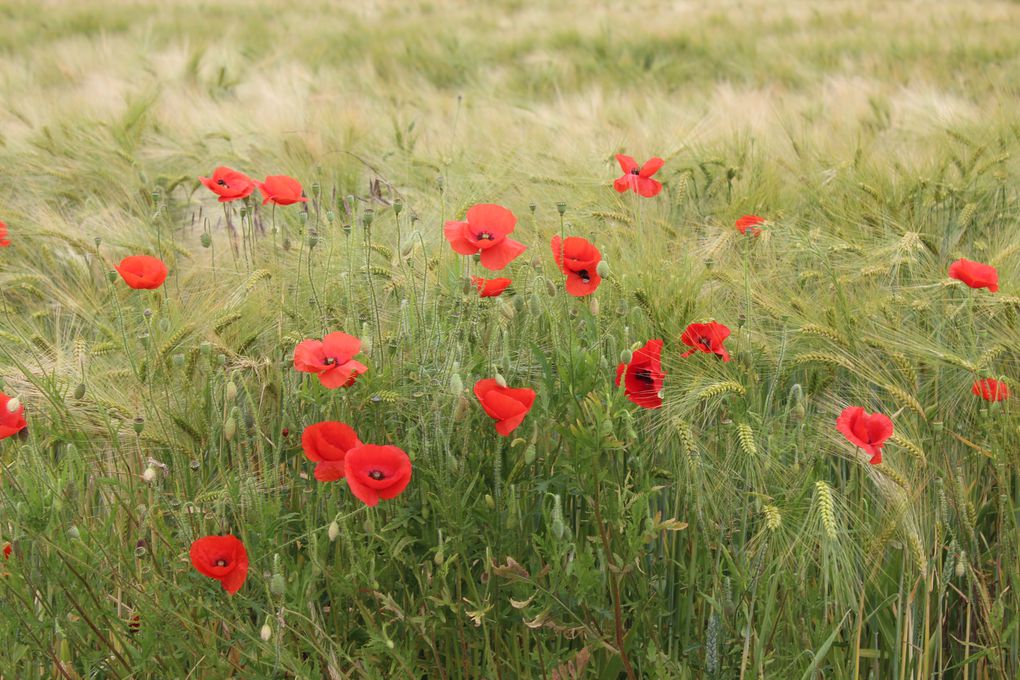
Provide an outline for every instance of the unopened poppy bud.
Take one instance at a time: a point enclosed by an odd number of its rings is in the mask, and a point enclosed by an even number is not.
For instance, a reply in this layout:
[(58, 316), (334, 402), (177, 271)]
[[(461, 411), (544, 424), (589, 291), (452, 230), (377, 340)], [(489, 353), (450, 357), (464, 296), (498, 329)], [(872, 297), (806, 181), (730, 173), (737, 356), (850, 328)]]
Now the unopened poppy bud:
[(200, 241), (201, 245), (205, 248), (209, 248), (212, 244), (212, 240), (211, 235), (207, 232), (203, 232), (200, 236)]
[(546, 280), (546, 285), (547, 291), (550, 296), (555, 296), (557, 291), (556, 285), (550, 280)]
[(461, 376), (457, 373), (451, 374), (450, 383), (450, 390), (453, 395), (458, 395), (462, 394), (464, 389), (464, 385)]
[(965, 575), (966, 571), (966, 556), (965, 551), (961, 550), (957, 558), (955, 565), (955, 574), (957, 578), (961, 578)]
[(806, 411), (805, 407), (802, 403), (798, 402), (794, 407), (793, 412), (793, 417), (798, 421), (803, 421), (806, 416)]
[(641, 341), (635, 341), (631, 346), (631, 352), (636, 351), (642, 347), (643, 347), (643, 343), (639, 342)]
[(237, 397), (238, 393), (238, 389), (236, 384), (232, 380), (227, 383), (225, 394), (226, 392), (226, 401), (234, 401)]
[(148, 483), (152, 483), (156, 479), (157, 473), (156, 469), (150, 465), (143, 471), (142, 478), (144, 482)]
[(534, 462), (537, 454), (535, 444), (529, 444), (525, 449), (523, 457), (526, 464), (530, 464)]
[(145, 421), (142, 416), (138, 416), (134, 418), (132, 426), (136, 434), (140, 434), (143, 430)]
[(557, 202), (556, 206), (558, 212), (561, 216), (565, 214), (567, 207), (567, 203), (560, 201), (562, 202)]
[(111, 283), (116, 281), (118, 277), (118, 273), (115, 271), (109, 271), (107, 274), (107, 278)]
[(368, 228), (370, 227), (374, 219), (374, 210), (368, 207), (363, 213), (362, 218), (362, 222), (365, 227)]
[(281, 573), (274, 573), (271, 578), (270, 587), (272, 595), (281, 596), (285, 593), (286, 585), (285, 579)]
[(485, 494), (485, 500), (486, 506), (490, 509), (495, 509), (496, 505), (493, 496), (489, 494)]
[(596, 268), (596, 272), (600, 277), (605, 278), (609, 276), (611, 270), (609, 265), (606, 260), (600, 260)]
[(236, 420), (233, 416), (229, 416), (225, 422), (223, 431), (224, 437), (229, 443), (232, 440), (236, 433), (236, 426), (237, 428)]
[(600, 306), (597, 298), (593, 296), (590, 300), (589, 305), (590, 312), (594, 316), (599, 316)]
[(534, 315), (538, 315), (542, 310), (541, 300), (537, 294), (532, 294), (529, 298), (528, 303), (529, 311)]
[(496, 372), (494, 376), (494, 380), (499, 387), (505, 388), (507, 387), (507, 383), (504, 377), (500, 373)]
[(340, 528), (338, 523), (334, 520), (329, 524), (327, 534), (330, 542), (334, 542), (340, 533)]
[(551, 519), (551, 529), (554, 536), (558, 541), (565, 536), (566, 528), (562, 514), (560, 495), (554, 495), (554, 502)]
[(77, 541), (80, 537), (80, 531), (76, 525), (72, 525), (68, 530), (68, 536), (72, 539)]
[(470, 407), (470, 402), (461, 394), (454, 411), (454, 421), (462, 421), (468, 412)]
[(263, 625), (260, 630), (260, 637), (262, 641), (267, 642), (272, 638), (272, 629), (267, 621)]
[(442, 546), (440, 546), (433, 558), (433, 561), (436, 566), (440, 566), (444, 563), (445, 559)]
[(621, 352), (620, 357), (620, 362), (624, 364), (629, 364), (633, 357), (633, 353), (631, 349), (626, 349)]
[(398, 200), (393, 203), (393, 209), (395, 214), (399, 216), (403, 209), (403, 205), (401, 201)]
[(510, 321), (514, 319), (516, 312), (515, 308), (511, 304), (507, 304), (503, 297), (498, 298), (499, 313), (507, 320)]
[(160, 318), (158, 325), (159, 329), (164, 333), (169, 331), (171, 325), (169, 319), (165, 318)]
[(21, 406), (20, 398), (16, 397), (12, 397), (7, 403), (6, 408), (10, 413), (14, 413), (18, 411)]

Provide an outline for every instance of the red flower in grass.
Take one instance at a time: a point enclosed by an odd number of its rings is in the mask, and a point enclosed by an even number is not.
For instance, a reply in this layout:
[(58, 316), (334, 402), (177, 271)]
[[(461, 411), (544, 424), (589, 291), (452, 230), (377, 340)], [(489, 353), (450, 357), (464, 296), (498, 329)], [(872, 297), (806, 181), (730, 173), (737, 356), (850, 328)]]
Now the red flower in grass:
[(730, 361), (729, 354), (723, 343), (729, 336), (732, 331), (726, 326), (713, 321), (708, 323), (693, 323), (687, 327), (681, 337), (681, 341), (692, 349), (681, 355), (684, 359), (697, 352), (702, 352), (716, 354), (724, 361)]
[(308, 202), (307, 198), (302, 196), (302, 185), (293, 177), (282, 176), (267, 176), (265, 182), (255, 182), (264, 198), (263, 205), (271, 202), (277, 205), (289, 205), (300, 202)]
[(125, 257), (115, 268), (130, 288), (137, 289), (156, 289), (160, 287), (168, 276), (168, 268), (160, 259), (149, 256), (140, 255)]
[(351, 492), (368, 506), (376, 506), (380, 499), (390, 500), (402, 493), (409, 483), (412, 475), (412, 464), (407, 454), (397, 446), (363, 444), (348, 451), (345, 459), (346, 479)]
[(663, 343), (661, 339), (649, 340), (642, 348), (634, 352), (629, 364), (620, 363), (617, 369), (616, 385), (620, 386), (622, 380), (627, 398), (634, 403), (645, 408), (652, 409), (660, 408), (663, 402), (660, 396), (665, 375), (661, 367), (661, 354)]
[(354, 356), (360, 352), (361, 341), (357, 338), (341, 332), (327, 334), (322, 340), (307, 339), (299, 343), (294, 350), (294, 365), (297, 370), (317, 374), (322, 385), (330, 389), (353, 386), (357, 376), (368, 371), (367, 367), (359, 362), (353, 360)]
[(837, 430), (843, 434), (850, 442), (864, 450), (871, 457), (870, 464), (881, 464), (882, 458), (881, 449), (885, 442), (893, 433), (894, 427), (890, 418), (882, 413), (867, 414), (863, 407), (846, 407), (836, 421)]
[(454, 251), (462, 255), (472, 255), (479, 252), (482, 266), (491, 270), (498, 270), (504, 268), (514, 259), (526, 250), (526, 246), (507, 237), (515, 230), (516, 218), (511, 211), (501, 206), (492, 204), (477, 204), (467, 211), (465, 222), (447, 221), (444, 227), (444, 234)]
[(998, 291), (998, 279), (997, 270), (989, 265), (965, 259), (959, 259), (950, 265), (948, 272), (949, 277), (961, 281), (971, 288), (986, 288), (993, 293)]
[(0, 440), (14, 435), (27, 427), (27, 424), (23, 416), (24, 412), (24, 406), (15, 401), (17, 407), (12, 410), (10, 408), (11, 397), (0, 391)]
[(471, 276), (471, 282), (479, 291), (481, 297), (495, 297), (501, 295), (510, 284), (511, 286), (512, 280), (508, 278), (485, 279), (477, 276)]
[(226, 591), (230, 594), (236, 593), (245, 581), (249, 566), (247, 551), (241, 541), (233, 535), (224, 536), (206, 536), (191, 543), (190, 554), (191, 562), (195, 569), (205, 576), (218, 580)]
[(219, 202), (229, 202), (247, 197), (255, 190), (255, 182), (245, 174), (227, 167), (221, 166), (215, 169), (212, 178), (200, 177), (200, 181), (209, 189), (219, 196)]
[(744, 215), (736, 221), (735, 226), (743, 235), (747, 235), (749, 231), (752, 236), (756, 237), (760, 235), (762, 231), (758, 225), (765, 225), (766, 219), (756, 215)]
[(4, 222), (0, 221), (0, 247), (6, 247), (10, 246), (10, 242), (8, 238), (8, 230), (7, 226)]
[(1009, 398), (1009, 391), (1005, 382), (990, 378), (986, 378), (977, 381), (973, 384), (972, 389), (973, 394), (980, 397), (986, 401), (997, 402), (1005, 400)]
[(512, 388), (500, 386), (495, 379), (484, 379), (478, 381), (474, 387), (474, 392), (486, 413), (497, 421), (495, 425), (497, 432), (503, 436), (507, 436), (520, 425), (525, 417), (532, 407), (536, 394), (533, 390), (526, 388)]
[(597, 248), (585, 239), (580, 237), (569, 237), (561, 241), (560, 236), (554, 236), (551, 241), (551, 248), (558, 267), (566, 277), (566, 289), (569, 294), (579, 297), (594, 293), (600, 284), (602, 279), (596, 270), (601, 259), (601, 255)]
[(128, 622), (128, 632), (132, 635), (136, 634), (140, 631), (141, 627), (141, 618), (139, 614), (135, 614), (131, 616)]
[(659, 193), (662, 187), (661, 183), (650, 178), (664, 165), (664, 160), (655, 156), (647, 161), (643, 166), (639, 167), (635, 159), (629, 156), (618, 154), (616, 158), (622, 170), (625, 174), (614, 181), (614, 187), (618, 192), (623, 193), (629, 189), (645, 197), (653, 197)]
[(345, 474), (344, 457), (350, 449), (362, 445), (352, 427), (336, 421), (325, 421), (311, 425), (304, 429), (301, 437), (302, 447), (307, 458), (317, 463), (314, 473), (315, 478), (324, 482), (341, 480)]
[(11, 543), (7, 542), (3, 546), (2, 552), (5, 560), (9, 559), (12, 553), (12, 547)]

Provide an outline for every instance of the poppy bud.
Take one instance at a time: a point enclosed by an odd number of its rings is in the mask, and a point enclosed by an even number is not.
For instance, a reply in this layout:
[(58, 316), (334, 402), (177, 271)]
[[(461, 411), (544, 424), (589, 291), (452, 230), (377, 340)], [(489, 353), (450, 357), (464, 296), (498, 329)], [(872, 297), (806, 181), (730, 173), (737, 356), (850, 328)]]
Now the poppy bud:
[(152, 466), (148, 466), (143, 472), (142, 477), (143, 481), (147, 483), (152, 483), (156, 479), (157, 473), (156, 469)]
[(272, 635), (272, 630), (268, 622), (264, 623), (260, 630), (260, 636), (261, 640), (267, 642), (271, 639)]
[(169, 331), (170, 327), (170, 320), (166, 318), (161, 318), (159, 321), (158, 326), (161, 332), (165, 332)]
[(433, 561), (436, 566), (442, 566), (443, 562), (445, 561), (445, 557), (443, 553), (443, 548), (441, 545), (434, 556)]
[(507, 383), (504, 377), (497, 371), (494, 376), (494, 380), (499, 387), (505, 388), (507, 387)]
[(227, 419), (224, 424), (223, 434), (226, 441), (231, 442), (236, 433), (236, 421), (232, 414)]
[(232, 380), (227, 383), (226, 390), (226, 401), (232, 401), (236, 400), (238, 393), (238, 389), (236, 384)]
[(454, 415), (454, 421), (461, 421), (467, 414), (470, 407), (469, 401), (462, 395), (461, 395), (455, 408)]
[(515, 308), (511, 305), (507, 304), (501, 296), (498, 300), (498, 304), (500, 313), (506, 320), (511, 321), (515, 316)]
[(451, 375), (450, 382), (450, 390), (453, 395), (458, 395), (462, 394), (464, 389), (464, 385), (462, 380), (459, 374), (455, 373)]
[(334, 542), (340, 533), (340, 528), (338, 523), (334, 520), (329, 524), (327, 534), (330, 542)]
[(566, 202), (559, 201), (556, 205), (558, 212), (561, 216), (565, 214), (567, 206)]
[(536, 457), (537, 453), (534, 444), (529, 444), (525, 449), (523, 458), (525, 463), (529, 464), (533, 463)]
[(608, 277), (611, 271), (607, 261), (603, 259), (604, 260), (600, 260), (596, 267), (596, 272), (600, 277), (604, 278)]
[(14, 397), (9, 399), (6, 406), (9, 413), (13, 413), (17, 412), (21, 406), (20, 398)]
[(371, 225), (374, 219), (374, 209), (368, 208), (363, 212), (362, 219), (363, 224), (366, 229), (370, 228)]
[(633, 351), (629, 349), (626, 349), (621, 352), (620, 357), (620, 362), (624, 364), (629, 364), (633, 357)]
[(961, 550), (957, 558), (955, 566), (955, 574), (958, 578), (962, 578), (966, 572), (966, 560), (965, 551)]
[(556, 285), (550, 280), (546, 280), (547, 293), (551, 296), (555, 296), (557, 291)]
[(542, 260), (540, 256), (536, 254), (530, 261), (530, 266), (536, 271), (540, 271), (541, 269)]
[(248, 208), (246, 205), (242, 205), (239, 210), (240, 216), (243, 220), (248, 214)]
[(495, 509), (496, 505), (493, 496), (489, 494), (485, 494), (485, 501), (486, 505), (490, 510)]
[(274, 573), (271, 578), (270, 587), (272, 595), (281, 596), (285, 593), (286, 585), (285, 579), (281, 573)]
[(560, 496), (557, 493), (554, 497), (554, 502), (551, 520), (551, 529), (553, 534), (557, 540), (561, 540), (565, 535), (566, 531), (566, 527), (563, 519)]
[(212, 244), (212, 240), (211, 235), (207, 232), (203, 232), (200, 237), (200, 241), (201, 245), (205, 248), (209, 248)]
[(793, 415), (794, 419), (800, 422), (804, 420), (806, 416), (806, 410), (803, 403), (799, 402), (795, 404), (793, 411)]
[(393, 209), (396, 215), (399, 216), (403, 209), (402, 201), (398, 200), (393, 203)]
[(134, 418), (132, 426), (136, 434), (140, 434), (143, 430), (145, 421), (142, 416), (138, 416)]
[(76, 540), (80, 538), (80, 531), (76, 525), (72, 525), (68, 530), (68, 536), (72, 539)]
[(590, 312), (594, 316), (599, 316), (600, 307), (598, 299), (593, 296), (590, 300), (589, 305)]
[(116, 281), (118, 277), (118, 273), (115, 271), (109, 271), (107, 274), (107, 278), (111, 283)]
[(537, 206), (534, 202), (530, 202), (532, 203), (529, 203), (529, 209), (532, 214), (534, 214), (537, 208)]
[(542, 307), (540, 299), (537, 293), (531, 295), (528, 301), (529, 310), (533, 315), (537, 315), (541, 313)]
[(643, 347), (643, 343), (639, 342), (641, 341), (637, 341), (633, 343), (631, 347), (631, 352), (636, 351), (642, 347)]

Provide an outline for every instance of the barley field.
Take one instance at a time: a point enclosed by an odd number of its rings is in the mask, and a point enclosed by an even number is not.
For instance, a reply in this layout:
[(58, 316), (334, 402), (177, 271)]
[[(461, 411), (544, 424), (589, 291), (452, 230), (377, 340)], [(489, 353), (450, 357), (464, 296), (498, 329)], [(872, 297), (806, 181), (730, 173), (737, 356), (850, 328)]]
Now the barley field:
[(40, 679), (743, 679), (990, 680), (1020, 677), (1020, 412), (1011, 394), (1020, 375), (1020, 3), (991, 0), (530, 1), (0, 0), (0, 679)]

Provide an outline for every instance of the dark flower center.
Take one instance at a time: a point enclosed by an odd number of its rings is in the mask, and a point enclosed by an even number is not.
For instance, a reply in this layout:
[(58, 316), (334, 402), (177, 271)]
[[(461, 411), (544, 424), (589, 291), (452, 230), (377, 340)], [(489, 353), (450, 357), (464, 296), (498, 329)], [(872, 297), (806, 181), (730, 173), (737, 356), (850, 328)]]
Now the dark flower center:
[(586, 284), (590, 282), (590, 274), (585, 268), (576, 272), (577, 274), (582, 280)]
[(698, 341), (707, 351), (711, 351), (712, 348), (710, 339), (706, 337), (701, 336)]
[(641, 381), (650, 385), (654, 384), (654, 380), (651, 373), (650, 369), (641, 369), (635, 372), (635, 378)]
[(332, 365), (336, 363), (336, 359), (332, 357), (326, 357), (323, 362), (325, 366)]
[(217, 180), (217, 182), (219, 186), (229, 187), (227, 186), (229, 186), (225, 180), (221, 179)]
[(635, 168), (630, 171), (630, 174), (635, 175), (640, 175), (640, 170), (639, 168)]
[(222, 558), (217, 560), (216, 559), (215, 566), (220, 567), (224, 567), (228, 565), (228, 561)]
[(493, 240), (493, 236), (491, 233), (487, 232), (481, 232), (478, 236), (479, 241), (480, 240)]
[(375, 480), (380, 480), (384, 479), (384, 472), (377, 470), (371, 470), (368, 474), (369, 477)]

